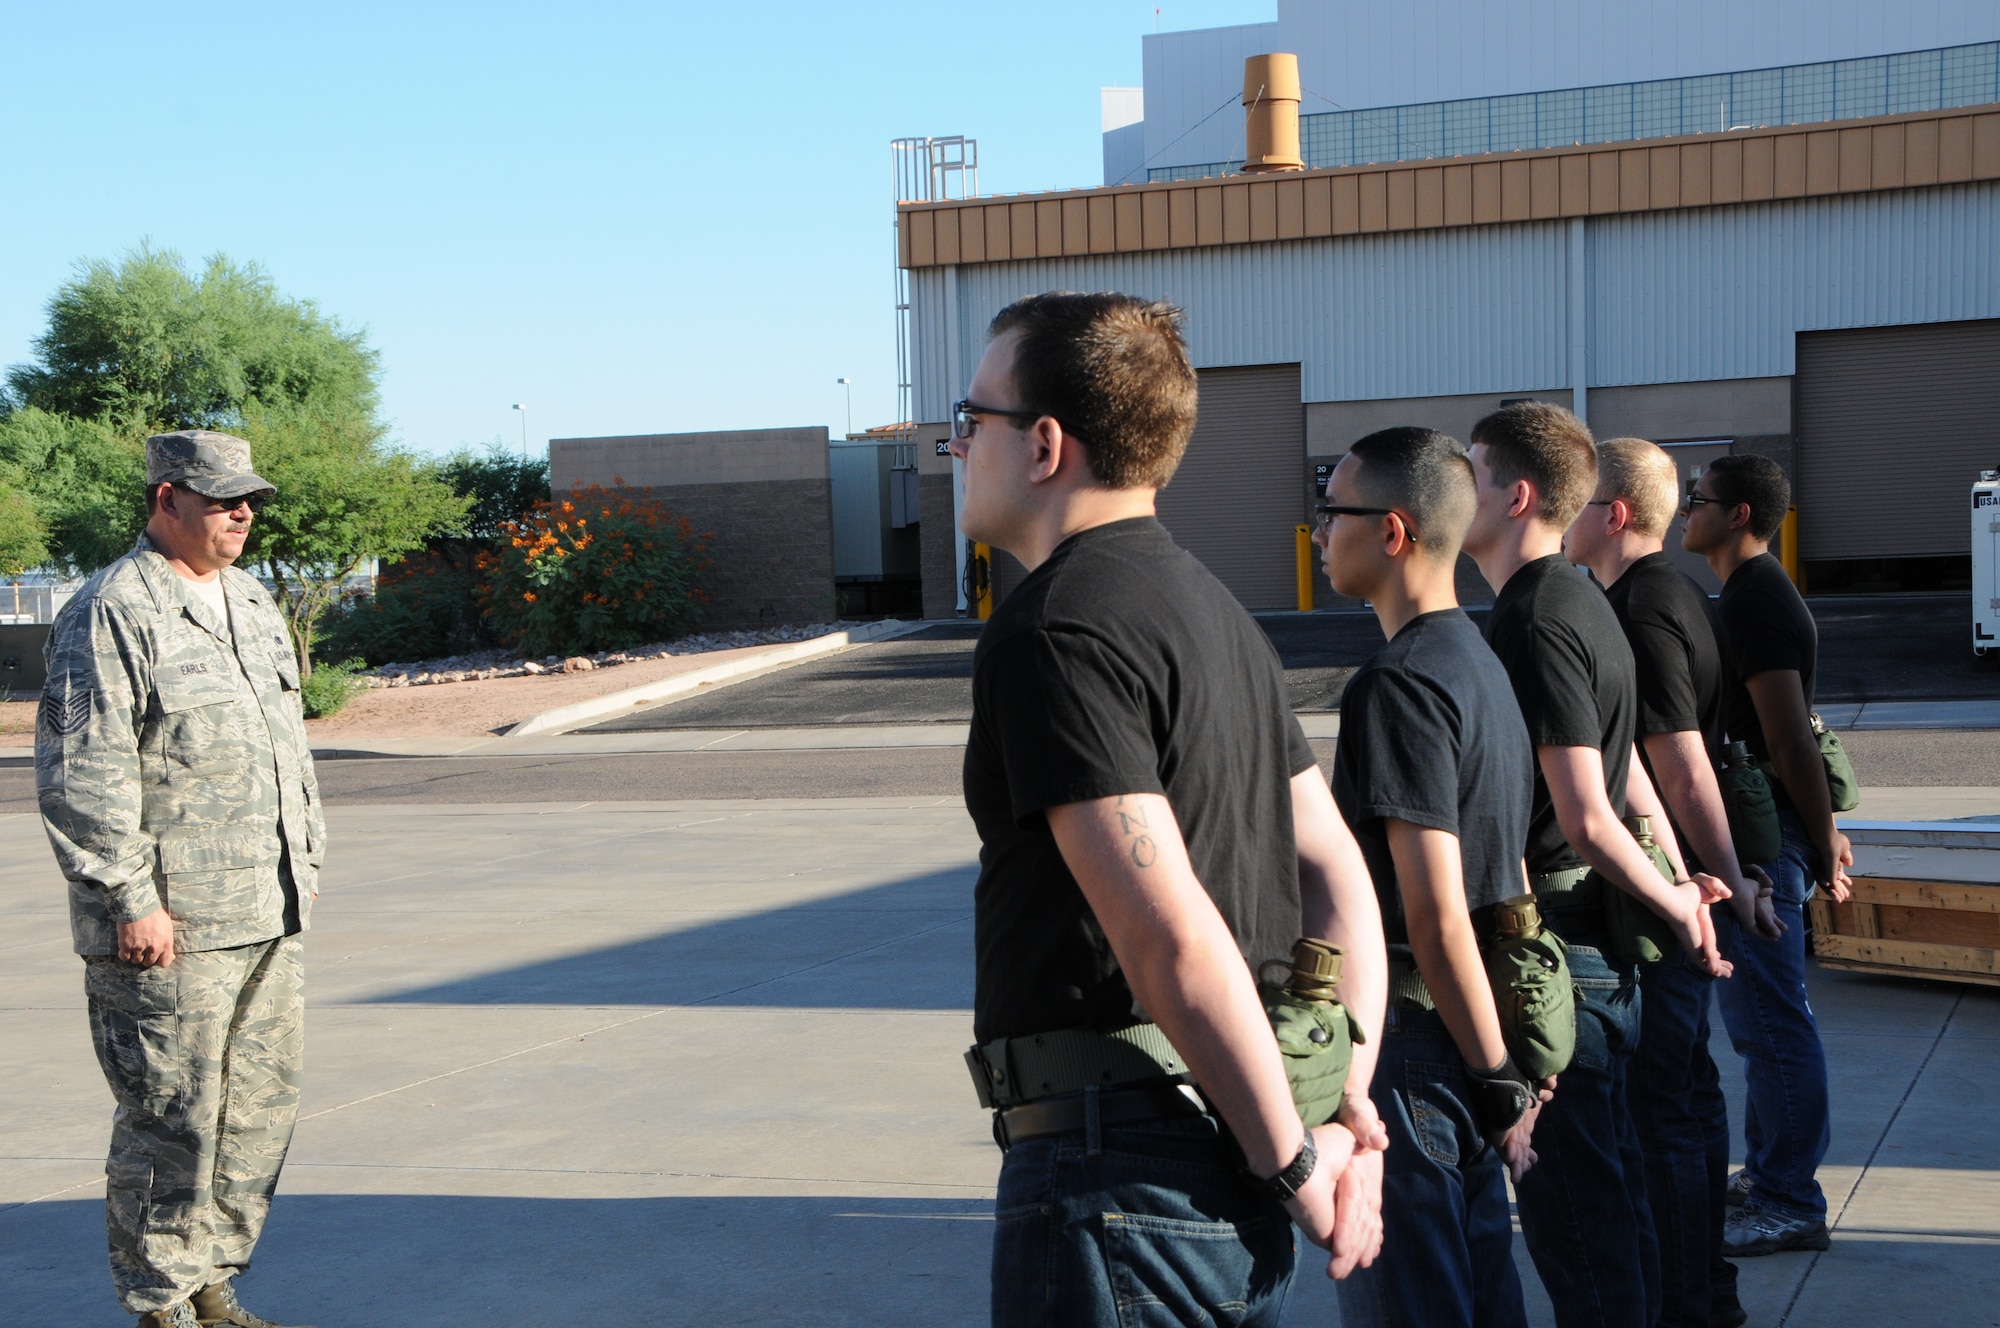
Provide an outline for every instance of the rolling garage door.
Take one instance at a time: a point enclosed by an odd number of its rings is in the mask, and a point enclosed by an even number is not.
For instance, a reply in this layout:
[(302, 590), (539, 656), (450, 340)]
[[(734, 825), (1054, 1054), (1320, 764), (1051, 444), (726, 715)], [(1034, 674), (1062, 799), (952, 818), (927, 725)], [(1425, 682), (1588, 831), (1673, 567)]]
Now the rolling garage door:
[(1795, 429), (1798, 442), (1797, 494), (1803, 558), (1816, 560), (1963, 555), (1970, 552), (1965, 509), (1970, 486), (1981, 470), (2000, 466), (2000, 320), (1802, 333), (1798, 338)]
[(1295, 528), (1304, 516), (1305, 427), (1298, 364), (1200, 370), (1198, 421), (1186, 454), (1171, 484), (1158, 497), (1159, 516), (1176, 541), (1200, 559), (1251, 611), (1296, 608)]

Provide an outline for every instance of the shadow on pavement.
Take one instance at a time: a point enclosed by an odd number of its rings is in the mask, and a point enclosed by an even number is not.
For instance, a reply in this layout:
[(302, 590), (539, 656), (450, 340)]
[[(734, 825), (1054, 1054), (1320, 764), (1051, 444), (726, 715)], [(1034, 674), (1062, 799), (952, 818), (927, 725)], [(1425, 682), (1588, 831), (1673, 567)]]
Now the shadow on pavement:
[(702, 1003), (766, 1007), (967, 1010), (973, 1005), (972, 896), (975, 871), (960, 869), (917, 876), (860, 891), (643, 937), (629, 942), (374, 998), (371, 1004), (663, 1006)]
[[(991, 1203), (983, 1200), (797, 1197), (524, 1198), (433, 1195), (281, 1194), (251, 1271), (239, 1285), (245, 1306), (262, 1315), (338, 1328), (397, 1323), (443, 1328), (564, 1324), (947, 1325), (986, 1322)], [(0, 1213), (0, 1311), (11, 1321), (88, 1328), (132, 1323), (116, 1304), (105, 1267), (103, 1202), (96, 1199), (35, 1203)]]

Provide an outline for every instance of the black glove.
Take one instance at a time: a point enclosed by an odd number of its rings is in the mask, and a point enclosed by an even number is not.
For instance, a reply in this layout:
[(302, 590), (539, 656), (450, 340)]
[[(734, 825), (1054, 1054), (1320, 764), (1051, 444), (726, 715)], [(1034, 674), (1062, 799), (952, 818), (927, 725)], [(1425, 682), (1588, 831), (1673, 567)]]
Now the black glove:
[(1471, 1089), (1470, 1099), (1475, 1119), (1482, 1130), (1490, 1136), (1497, 1137), (1513, 1127), (1539, 1098), (1535, 1085), (1514, 1063), (1510, 1055), (1495, 1069), (1483, 1073), (1467, 1068)]

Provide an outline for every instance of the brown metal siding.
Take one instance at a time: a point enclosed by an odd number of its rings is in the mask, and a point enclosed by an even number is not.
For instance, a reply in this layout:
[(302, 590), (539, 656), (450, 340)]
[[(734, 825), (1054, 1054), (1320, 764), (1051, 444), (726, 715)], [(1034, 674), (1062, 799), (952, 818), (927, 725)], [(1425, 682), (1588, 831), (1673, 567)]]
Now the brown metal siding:
[(1968, 554), (1967, 495), (1980, 470), (2000, 466), (2000, 319), (1807, 333), (1798, 336), (1795, 425), (1798, 441), (1798, 494), (1802, 555), (1810, 560)]
[(1158, 497), (1159, 516), (1177, 542), (1194, 554), (1251, 610), (1296, 608), (1294, 529), (1302, 517), (1301, 479), (1306, 451), (1300, 365), (1200, 370), (1200, 406), (1196, 430), (1174, 480)]
[[(1152, 249), (1244, 244), (1296, 238), (1661, 210), (2000, 178), (2000, 108), (1974, 107), (1868, 119), (1841, 127), (1807, 130), (1785, 126), (1656, 141), (1645, 146), (1541, 149), (1442, 164), (1386, 163), (1301, 173), (1276, 181), (1246, 175), (1074, 191), (1001, 205), (981, 199), (899, 204), (899, 263), (911, 268)], [(966, 238), (983, 214), (982, 239)]]

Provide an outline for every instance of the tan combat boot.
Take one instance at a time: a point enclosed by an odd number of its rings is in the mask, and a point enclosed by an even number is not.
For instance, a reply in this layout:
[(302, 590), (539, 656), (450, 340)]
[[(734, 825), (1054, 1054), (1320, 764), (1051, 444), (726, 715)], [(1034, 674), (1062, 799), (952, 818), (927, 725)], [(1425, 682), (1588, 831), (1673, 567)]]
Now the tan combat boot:
[(241, 1307), (235, 1296), (232, 1278), (203, 1288), (190, 1300), (199, 1328), (310, 1328), (309, 1325), (280, 1325), (255, 1315)]
[(198, 1321), (189, 1302), (184, 1301), (166, 1309), (146, 1313), (139, 1316), (136, 1328), (199, 1328)]

